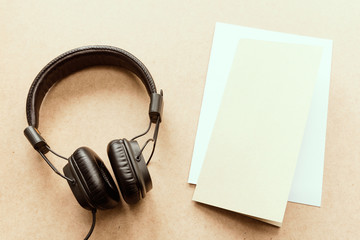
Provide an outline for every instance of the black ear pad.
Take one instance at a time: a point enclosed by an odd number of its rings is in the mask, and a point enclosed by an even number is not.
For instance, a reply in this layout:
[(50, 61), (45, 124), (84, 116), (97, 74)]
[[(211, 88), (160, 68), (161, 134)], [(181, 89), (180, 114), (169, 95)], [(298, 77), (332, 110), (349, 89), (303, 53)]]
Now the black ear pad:
[(102, 209), (107, 209), (115, 207), (120, 200), (119, 193), (112, 177), (104, 164), (97, 154), (89, 148), (85, 147), (81, 147), (76, 150), (69, 159), (69, 163), (63, 169), (65, 176), (75, 180), (75, 183), (69, 183), (72, 191), (81, 206), (90, 210), (95, 208)]
[(145, 197), (147, 191), (148, 191), (152, 188), (151, 179), (146, 167), (143, 157), (141, 160), (147, 170), (143, 170), (141, 166), (140, 168), (138, 163), (135, 159), (134, 153), (131, 146), (130, 147), (130, 142), (125, 139), (119, 140), (114, 140), (109, 143), (107, 149), (108, 154), (110, 162), (119, 186), (123, 197), (125, 201), (129, 204), (133, 204), (137, 203), (140, 199)]

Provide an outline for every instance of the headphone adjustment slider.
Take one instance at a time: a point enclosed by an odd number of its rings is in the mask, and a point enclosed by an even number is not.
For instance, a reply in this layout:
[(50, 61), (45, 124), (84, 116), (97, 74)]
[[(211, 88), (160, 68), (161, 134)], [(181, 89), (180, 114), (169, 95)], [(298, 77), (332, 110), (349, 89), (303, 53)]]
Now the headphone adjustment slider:
[(160, 94), (156, 93), (152, 93), (151, 96), (151, 101), (149, 107), (149, 113), (150, 119), (152, 123), (157, 123), (158, 118), (159, 118), (159, 122), (161, 122), (161, 117), (163, 109), (163, 92), (161, 89)]
[(47, 144), (45, 140), (40, 134), (40, 133), (36, 128), (32, 126), (28, 126), (24, 131), (24, 134), (35, 150), (39, 151), (44, 154), (46, 154), (49, 150), (48, 151), (49, 146)]

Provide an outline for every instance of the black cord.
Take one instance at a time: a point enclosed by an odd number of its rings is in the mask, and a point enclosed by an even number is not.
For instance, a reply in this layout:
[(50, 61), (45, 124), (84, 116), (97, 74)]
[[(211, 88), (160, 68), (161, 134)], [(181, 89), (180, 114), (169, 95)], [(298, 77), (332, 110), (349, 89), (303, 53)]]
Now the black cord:
[[(159, 116), (156, 122), (155, 130), (154, 131), (153, 138), (147, 140), (141, 149), (140, 152), (136, 158), (137, 159), (139, 159), (143, 151), (150, 141), (154, 142), (153, 145), (152, 151), (150, 156), (146, 163), (146, 165), (148, 165), (153, 156), (156, 145), (160, 122), (160, 118)], [(150, 121), (148, 129), (143, 133), (131, 139), (131, 141), (135, 140), (135, 139), (144, 135), (149, 132), (149, 131), (151, 127), (152, 122)]]
[(65, 160), (68, 161), (68, 159), (64, 157), (59, 154), (58, 154), (52, 150), (49, 146), (46, 146), (47, 149), (56, 156)]
[[(61, 174), (44, 154), (40, 151), (38, 151), (41, 156), (53, 170), (54, 172), (60, 176), (68, 181), (69, 181), (73, 183), (76, 181), (73, 179), (71, 179)], [(95, 227), (96, 221), (96, 215), (97, 209), (93, 209), (92, 212), (92, 216), (93, 218), (91, 227), (88, 233), (84, 239), (84, 240), (88, 240), (90, 237)], [(47, 145), (47, 148), (50, 152), (59, 157), (67, 161), (69, 160), (55, 152), (49, 147)]]
[(92, 211), (92, 215), (93, 219), (91, 227), (88, 233), (84, 239), (84, 240), (88, 240), (90, 237), (94, 229), (96, 222), (96, 215), (97, 209), (93, 209)]
[(52, 169), (54, 172), (60, 176), (68, 181), (71, 181), (69, 182), (73, 183), (76, 181), (73, 179), (71, 179), (61, 174), (50, 161), (41, 151), (38, 151), (41, 156), (47, 163)]
[(132, 138), (131, 141), (133, 141), (138, 138), (142, 136), (143, 136), (148, 133), (151, 127), (151, 123), (152, 123), (150, 119), (149, 125), (146, 131), (143, 133)]
[(138, 161), (140, 157), (140, 156), (147, 145), (150, 141), (154, 141), (154, 139), (148, 139), (145, 143), (144, 145), (140, 151), (137, 157), (136, 158)]
[(147, 162), (146, 161), (146, 165), (148, 165), (153, 156), (157, 141), (157, 138), (159, 130), (160, 120), (160, 116), (157, 120), (156, 126), (155, 128), (153, 137), (154, 141), (153, 148), (150, 156)]

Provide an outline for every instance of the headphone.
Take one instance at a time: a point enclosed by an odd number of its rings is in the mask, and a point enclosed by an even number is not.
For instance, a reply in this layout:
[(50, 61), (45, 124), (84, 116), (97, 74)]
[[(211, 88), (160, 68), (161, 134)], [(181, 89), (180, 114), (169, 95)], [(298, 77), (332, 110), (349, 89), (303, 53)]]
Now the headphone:
[[(152, 181), (147, 166), (151, 159), (155, 149), (163, 107), (163, 92), (157, 93), (155, 84), (149, 72), (142, 62), (133, 55), (122, 49), (110, 46), (85, 46), (68, 51), (55, 58), (43, 68), (34, 80), (28, 93), (26, 104), (26, 113), (28, 126), (23, 133), (34, 148), (53, 170), (57, 174), (67, 180), (73, 194), (80, 205), (93, 213), (93, 223), (89, 232), (85, 239), (90, 237), (95, 225), (97, 209), (104, 210), (116, 207), (120, 200), (119, 192), (115, 183), (104, 163), (94, 151), (87, 147), (80, 147), (67, 159), (51, 149), (38, 130), (39, 122), (39, 111), (44, 98), (53, 85), (73, 73), (86, 68), (99, 65), (106, 65), (124, 68), (132, 72), (142, 81), (150, 98), (149, 113), (150, 121), (146, 131), (130, 140), (125, 139), (117, 139), (110, 142), (107, 147), (108, 157), (122, 196), (125, 202), (129, 204), (135, 204), (145, 197), (147, 192), (152, 189)], [(58, 171), (46, 156), (49, 152), (67, 161), (62, 174)], [(153, 123), (155, 127), (153, 138), (146, 141), (142, 149), (135, 139), (148, 133)], [(149, 158), (146, 163), (142, 153), (147, 144), (153, 140), (153, 148)]]

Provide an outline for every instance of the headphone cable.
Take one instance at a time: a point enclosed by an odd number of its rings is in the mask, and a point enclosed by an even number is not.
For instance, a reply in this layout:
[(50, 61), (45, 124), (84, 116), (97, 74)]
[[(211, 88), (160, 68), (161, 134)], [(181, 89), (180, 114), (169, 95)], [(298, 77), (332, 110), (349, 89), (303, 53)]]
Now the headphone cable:
[(52, 169), (56, 174), (63, 178), (72, 183), (75, 183), (75, 180), (73, 179), (71, 179), (67, 177), (60, 173), (57, 169), (50, 161), (42, 152), (38, 150), (38, 152), (41, 156)]
[(156, 146), (158, 133), (159, 131), (160, 117), (158, 117), (156, 125), (154, 132), (153, 138), (154, 140), (152, 151), (148, 160), (146, 163), (147, 166), (150, 162), (150, 160), (151, 160), (154, 153), (155, 148)]
[(47, 149), (56, 156), (65, 160), (68, 161), (68, 159), (61, 155), (52, 150), (49, 146), (46, 146)]
[(88, 233), (84, 239), (84, 240), (88, 240), (90, 237), (94, 229), (96, 222), (96, 215), (97, 209), (93, 209), (92, 212), (92, 216), (93, 218), (91, 227)]

